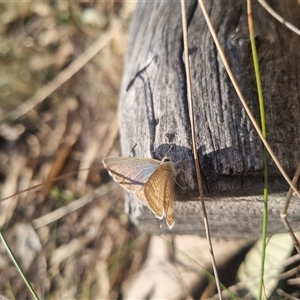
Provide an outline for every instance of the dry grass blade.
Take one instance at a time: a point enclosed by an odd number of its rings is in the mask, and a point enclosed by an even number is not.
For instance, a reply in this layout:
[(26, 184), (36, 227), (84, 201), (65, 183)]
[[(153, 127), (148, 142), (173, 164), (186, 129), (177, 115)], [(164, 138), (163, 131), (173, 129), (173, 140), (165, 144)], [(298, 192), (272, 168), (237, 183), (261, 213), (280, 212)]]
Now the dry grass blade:
[(204, 226), (205, 224), (205, 230), (208, 243), (209, 250), (211, 255), (211, 259), (215, 277), (216, 283), (217, 288), (220, 299), (223, 299), (218, 273), (210, 235), (208, 219), (206, 210), (205, 206), (203, 188), (202, 184), (200, 167), (197, 149), (195, 130), (195, 120), (193, 110), (194, 104), (193, 106), (193, 101), (191, 85), (191, 76), (190, 71), (189, 58), (188, 37), (187, 30), (186, 9), (184, 0), (181, 0), (182, 16), (183, 35), (185, 64), (187, 83), (187, 95), (188, 99), (189, 115), (191, 126), (193, 153), (195, 162), (197, 178), (200, 195), (200, 199), (202, 207)]
[(281, 289), (277, 289), (277, 292), (280, 297), (281, 295), (283, 299), (294, 300), (299, 300), (299, 298), (291, 296), (291, 295), (285, 292)]
[(58, 220), (70, 213), (83, 207), (87, 204), (91, 202), (96, 198), (103, 196), (110, 188), (107, 186), (103, 186), (95, 190), (90, 194), (84, 196), (79, 199), (76, 200), (67, 205), (49, 213), (41, 217), (37, 218), (32, 221), (33, 227), (36, 229), (49, 224)]
[(62, 71), (51, 81), (38, 91), (34, 96), (29, 99), (12, 111), (4, 118), (0, 119), (0, 123), (10, 120), (14, 120), (29, 112), (32, 109), (41, 102), (75, 74), (77, 72), (90, 60), (102, 49), (106, 46), (121, 29), (122, 25), (116, 21), (115, 21), (109, 31), (105, 33), (93, 44), (91, 46), (66, 68)]
[[(2, 197), (7, 201), (0, 202), (0, 227), (2, 228), (12, 217), (14, 213), (17, 206), (18, 201), (18, 197), (13, 197), (12, 196), (13, 192), (17, 189), (18, 185), (18, 181), (26, 165), (26, 160), (21, 154), (15, 151), (11, 155), (12, 159), (9, 165), (10, 167), (10, 172), (8, 177), (7, 175), (6, 183), (2, 184), (0, 192), (0, 197)], [(13, 196), (17, 195), (15, 194)]]
[[(293, 191), (290, 187), (290, 189), (287, 194), (286, 203), (284, 208), (282, 212), (282, 214), (286, 214), (289, 206), (290, 202), (293, 192)], [(300, 175), (300, 163), (298, 166), (292, 182), (295, 186), (297, 182)]]
[[(300, 244), (297, 238), (294, 233), (292, 228), (288, 220), (287, 215), (287, 211), (292, 197), (293, 191), (290, 187), (290, 189), (286, 198), (286, 202), (283, 210), (280, 215), (282, 220), (292, 239), (296, 248), (298, 253), (300, 254)], [(298, 179), (300, 175), (300, 164), (299, 164), (292, 182), (296, 186)]]
[(42, 188), (46, 182), (47, 183), (49, 182), (47, 181), (51, 181), (51, 182), (59, 180), (65, 178), (70, 177), (70, 176), (78, 174), (78, 172), (84, 171), (88, 171), (91, 169), (87, 168), (86, 169), (82, 169), (72, 172), (68, 173), (64, 175), (55, 177), (50, 179), (45, 182), (41, 183), (35, 185), (30, 187), (23, 190), (19, 190), (18, 192), (11, 194), (8, 196), (1, 198), (0, 197), (0, 202), (4, 201), (13, 197), (17, 195), (19, 195), (28, 191), (34, 190), (35, 189)]
[(83, 125), (77, 114), (72, 111), (68, 111), (69, 116), (66, 118), (73, 118), (72, 122), (66, 122), (72, 124), (67, 125), (63, 136), (59, 144), (60, 144), (55, 154), (55, 157), (50, 169), (47, 180), (45, 184), (42, 189), (44, 197), (46, 196), (53, 186), (56, 180), (50, 180), (57, 177), (65, 164), (75, 144), (78, 140), (82, 131)]
[(294, 192), (300, 197), (300, 194), (298, 190), (294, 185), (284, 169), (280, 163), (276, 155), (263, 135), (261, 130), (250, 109), (238, 85), (234, 75), (231, 70), (228, 62), (223, 51), (215, 31), (211, 22), (203, 1), (202, 0), (198, 0), (210, 31), (216, 45), (219, 54), (230, 79), (236, 91), (245, 110), (252, 123), (260, 138), (276, 165), (280, 172)]
[[(96, 135), (87, 146), (86, 150), (83, 154), (80, 163), (80, 169), (89, 169), (94, 161), (96, 161), (98, 157), (107, 157), (118, 135), (119, 130), (118, 123), (118, 116), (119, 115), (115, 114), (112, 121), (106, 129), (104, 139), (101, 146), (98, 139), (99, 134), (101, 137), (101, 133), (96, 132)], [(89, 172), (79, 172), (77, 180), (82, 183), (86, 182)]]
[(300, 35), (300, 30), (296, 27), (290, 23), (286, 21), (285, 20), (284, 18), (277, 13), (268, 5), (266, 1), (262, 0), (258, 0), (258, 1), (266, 10), (269, 13), (276, 19), (283, 24), (288, 28), (290, 29), (297, 34)]
[(116, 113), (107, 131), (104, 139), (102, 148), (101, 149), (101, 157), (107, 157), (108, 153), (109, 153), (111, 148), (112, 148), (113, 144), (119, 133), (118, 119), (118, 115)]

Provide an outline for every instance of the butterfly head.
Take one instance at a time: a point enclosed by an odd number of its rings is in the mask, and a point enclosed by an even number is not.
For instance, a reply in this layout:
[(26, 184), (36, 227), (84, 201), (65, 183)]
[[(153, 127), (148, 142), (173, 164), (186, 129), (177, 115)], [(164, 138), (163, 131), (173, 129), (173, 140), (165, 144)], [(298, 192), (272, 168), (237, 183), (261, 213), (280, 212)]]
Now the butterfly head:
[(170, 157), (166, 156), (162, 158), (161, 163), (161, 164), (166, 163), (170, 163), (171, 161)]

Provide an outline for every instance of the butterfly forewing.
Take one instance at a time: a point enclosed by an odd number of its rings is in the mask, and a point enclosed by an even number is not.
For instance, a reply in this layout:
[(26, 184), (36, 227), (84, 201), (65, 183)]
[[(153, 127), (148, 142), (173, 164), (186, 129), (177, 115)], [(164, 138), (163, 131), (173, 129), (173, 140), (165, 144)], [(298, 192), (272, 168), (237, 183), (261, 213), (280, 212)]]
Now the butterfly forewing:
[(164, 208), (167, 225), (168, 225), (171, 230), (175, 223), (174, 218), (174, 205), (175, 197), (174, 182), (173, 177), (172, 179), (167, 181), (165, 192), (164, 203)]
[(149, 207), (155, 214), (159, 219), (166, 215), (166, 222), (171, 229), (174, 223), (173, 209), (174, 191), (173, 174), (169, 163), (162, 163), (148, 180), (145, 186), (143, 191)]
[(141, 190), (149, 178), (160, 165), (160, 161), (154, 160), (155, 159), (126, 157), (128, 158), (120, 157), (110, 157), (103, 160), (104, 165), (108, 170), (110, 174), (114, 179), (117, 182), (123, 187), (129, 191), (133, 192), (137, 192)]
[(145, 193), (144, 188), (142, 189), (138, 192), (136, 194), (139, 199), (145, 204), (146, 204), (151, 211), (155, 214), (155, 216), (161, 220), (163, 218), (164, 214), (163, 213), (163, 209), (160, 213), (158, 210), (158, 208), (156, 209), (151, 208), (145, 195)]

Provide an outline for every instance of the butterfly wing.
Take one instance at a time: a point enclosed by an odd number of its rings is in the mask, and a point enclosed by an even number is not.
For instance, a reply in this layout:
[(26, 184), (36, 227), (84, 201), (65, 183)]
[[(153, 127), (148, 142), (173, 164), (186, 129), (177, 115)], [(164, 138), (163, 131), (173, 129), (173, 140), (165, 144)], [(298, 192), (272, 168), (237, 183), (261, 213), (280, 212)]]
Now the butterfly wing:
[(174, 186), (174, 176), (173, 171), (169, 163), (162, 163), (154, 172), (145, 185), (143, 190), (140, 192), (143, 192), (146, 199), (149, 207), (153, 212), (157, 218), (162, 219), (165, 215), (167, 224), (171, 230), (174, 224), (174, 201), (175, 197)]
[(135, 193), (140, 191), (143, 187), (149, 178), (160, 165), (160, 161), (152, 159), (145, 158), (125, 157), (110, 157), (103, 160), (104, 165), (116, 182), (118, 182), (122, 187), (131, 192)]
[(174, 209), (175, 193), (174, 178), (171, 177), (171, 179), (167, 180), (166, 185), (165, 192), (164, 205), (164, 209), (166, 220), (167, 226), (168, 224), (169, 229), (172, 229), (175, 223), (174, 216)]

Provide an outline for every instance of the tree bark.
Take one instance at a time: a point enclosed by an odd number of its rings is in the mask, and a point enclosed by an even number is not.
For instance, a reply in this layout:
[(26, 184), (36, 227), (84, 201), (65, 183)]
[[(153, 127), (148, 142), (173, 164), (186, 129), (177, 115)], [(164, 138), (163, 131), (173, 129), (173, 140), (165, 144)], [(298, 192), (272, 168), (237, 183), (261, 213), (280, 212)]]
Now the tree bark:
[[(175, 207), (175, 225), (171, 233), (195, 233), (203, 235), (203, 225), (194, 164), (192, 152), (191, 133), (186, 92), (186, 77), (184, 64), (182, 27), (180, 2), (144, 2), (138, 2), (132, 21), (124, 74), (120, 96), (120, 131), (122, 152), (123, 156), (150, 157), (160, 159), (167, 153), (180, 171), (176, 179), (177, 201)], [(209, 220), (212, 224), (212, 235), (225, 238), (256, 237), (260, 235), (263, 206), (263, 146), (256, 132), (238, 98), (226, 72), (208, 29), (198, 2), (188, 1), (187, 9), (190, 60), (198, 152), (200, 160)], [(255, 3), (253, 10), (256, 40), (264, 95), (268, 134), (268, 141), (291, 178), (297, 167), (300, 156), (300, 98), (299, 37), (269, 15), (259, 4)], [(206, 1), (205, 4), (229, 63), (247, 102), (258, 122), (260, 117), (247, 21), (246, 1), (231, 1)], [(273, 161), (269, 158), (270, 188), (270, 233), (281, 227), (280, 214), (284, 201), (283, 194), (289, 188)], [(300, 28), (300, 8), (296, 1), (279, 1), (269, 4), (289, 22)], [(167, 231), (165, 224), (160, 229), (160, 223), (150, 211), (142, 208), (139, 226), (146, 230), (162, 232)], [(127, 195), (127, 208), (135, 220), (140, 210), (140, 203), (131, 195)], [(290, 211), (296, 215), (300, 213), (299, 205), (295, 203)]]

